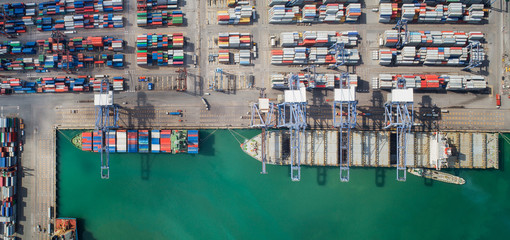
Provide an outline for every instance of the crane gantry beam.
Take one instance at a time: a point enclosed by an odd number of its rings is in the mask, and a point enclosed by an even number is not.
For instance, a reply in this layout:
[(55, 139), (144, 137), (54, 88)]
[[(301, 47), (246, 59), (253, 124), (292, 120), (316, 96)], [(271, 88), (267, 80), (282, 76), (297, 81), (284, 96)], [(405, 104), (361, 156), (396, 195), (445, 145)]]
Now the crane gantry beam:
[(399, 78), (397, 82), (398, 87), (397, 89), (393, 89), (387, 103), (385, 103), (385, 120), (386, 124), (385, 129), (391, 129), (396, 128), (396, 139), (397, 143), (396, 146), (397, 160), (396, 164), (397, 168), (396, 177), (398, 181), (406, 181), (406, 173), (407, 163), (406, 159), (407, 155), (407, 137), (410, 133), (414, 120), (414, 111), (413, 88), (406, 88), (404, 78)]

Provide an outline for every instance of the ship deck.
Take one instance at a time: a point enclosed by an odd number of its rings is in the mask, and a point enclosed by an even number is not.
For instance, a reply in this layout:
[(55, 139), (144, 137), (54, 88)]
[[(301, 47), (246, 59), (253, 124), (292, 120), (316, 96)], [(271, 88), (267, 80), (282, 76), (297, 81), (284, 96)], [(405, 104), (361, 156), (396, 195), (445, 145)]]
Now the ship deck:
[[(498, 147), (499, 141), (497, 133), (446, 132), (450, 145), (454, 148), (456, 153), (447, 159), (447, 168), (499, 169)], [(396, 167), (396, 155), (393, 149), (396, 149), (394, 134), (388, 131), (352, 131), (350, 149), (352, 153), (349, 160), (351, 166), (360, 167)], [(307, 130), (301, 140), (300, 156), (302, 165), (317, 166), (338, 166), (340, 150), (339, 143), (339, 132), (335, 130)], [(434, 168), (430, 164), (430, 151), (434, 146), (432, 142), (435, 134), (431, 132), (418, 132), (407, 135), (407, 148), (406, 167)], [(289, 137), (286, 131), (268, 131), (266, 137), (266, 160), (268, 164), (289, 165)], [(246, 142), (243, 146), (243, 151), (261, 162), (261, 135), (260, 134)]]

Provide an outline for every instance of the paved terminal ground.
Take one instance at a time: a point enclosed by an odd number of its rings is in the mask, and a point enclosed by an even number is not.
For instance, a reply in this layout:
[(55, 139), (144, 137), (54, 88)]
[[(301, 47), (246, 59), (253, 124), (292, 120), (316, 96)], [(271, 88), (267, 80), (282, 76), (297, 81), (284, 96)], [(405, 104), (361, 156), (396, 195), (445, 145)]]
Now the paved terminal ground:
[[(114, 69), (103, 66), (81, 70), (76, 75), (106, 74), (112, 76), (123, 76), (127, 79), (126, 92), (115, 93), (115, 103), (121, 107), (119, 125), (126, 128), (244, 128), (250, 125), (250, 104), (256, 101), (262, 87), (270, 99), (275, 101), (282, 92), (271, 88), (269, 79), (272, 73), (300, 71), (301, 66), (276, 66), (270, 64), (270, 36), (277, 36), (283, 31), (333, 30), (337, 31), (358, 30), (361, 40), (358, 47), (362, 57), (362, 65), (339, 68), (339, 70), (357, 74), (360, 78), (357, 96), (359, 112), (372, 114), (358, 117), (357, 129), (378, 129), (384, 125), (383, 108), (388, 91), (372, 91), (371, 79), (381, 73), (401, 73), (480, 74), (486, 76), (491, 90), (486, 93), (451, 93), (419, 92), (415, 94), (415, 130), (463, 130), (496, 132), (510, 130), (508, 75), (506, 68), (510, 62), (507, 39), (510, 39), (508, 5), (503, 1), (496, 1), (490, 11), (488, 23), (479, 25), (459, 24), (409, 24), (409, 30), (447, 30), (482, 31), (486, 36), (486, 41), (483, 45), (486, 51), (487, 59), (482, 67), (465, 72), (459, 67), (387, 67), (378, 65), (377, 61), (371, 60), (372, 51), (379, 49), (379, 37), (385, 30), (393, 28), (392, 24), (378, 23), (378, 13), (371, 10), (379, 5), (377, 0), (363, 1), (360, 23), (352, 24), (314, 24), (310, 26), (268, 24), (268, 7), (265, 1), (257, 1), (255, 7), (257, 14), (255, 22), (251, 25), (237, 26), (217, 25), (216, 11), (227, 10), (226, 0), (213, 0), (179, 1), (185, 18), (184, 26), (160, 28), (140, 28), (136, 26), (136, 2), (125, 0), (123, 13), (125, 27), (121, 29), (102, 29), (80, 30), (72, 36), (95, 36), (108, 35), (124, 39), (127, 43), (124, 53), (127, 64), (123, 69)], [(17, 115), (23, 118), (26, 124), (26, 136), (20, 178), (17, 234), (24, 239), (47, 239), (49, 234), (37, 230), (37, 226), (48, 227), (48, 207), (56, 205), (55, 128), (94, 128), (95, 116), (91, 93), (69, 94), (40, 94), (0, 96), (0, 115)], [(176, 92), (177, 67), (141, 67), (136, 64), (136, 36), (145, 33), (172, 33), (183, 32), (185, 37), (185, 61), (188, 73), (186, 92)], [(258, 55), (251, 66), (227, 65), (207, 61), (209, 54), (217, 53), (218, 47), (215, 39), (220, 32), (250, 32), (258, 47)], [(331, 128), (333, 91), (315, 90), (308, 93), (308, 125), (314, 128)], [(24, 79), (33, 79), (43, 76), (68, 75), (62, 72), (53, 71), (45, 73), (25, 72), (2, 72), (3, 77), (14, 76)], [(223, 84), (224, 92), (216, 92), (209, 88), (217, 68), (222, 68), (227, 77)], [(30, 27), (27, 33), (17, 38), (22, 41), (29, 41), (48, 38), (51, 33), (38, 31)], [(148, 76), (155, 84), (155, 91), (147, 91), (147, 85), (136, 80), (141, 76)], [(446, 110), (437, 117), (428, 117), (434, 107)], [(503, 92), (501, 108), (497, 110), (495, 96)], [(183, 110), (182, 117), (166, 115), (167, 111)], [(317, 72), (331, 73), (338, 72), (322, 66), (317, 68)], [(206, 111), (200, 97), (205, 97), (212, 107)], [(194, 66), (191, 57), (197, 55), (198, 65)], [(254, 83), (249, 83), (252, 75)]]

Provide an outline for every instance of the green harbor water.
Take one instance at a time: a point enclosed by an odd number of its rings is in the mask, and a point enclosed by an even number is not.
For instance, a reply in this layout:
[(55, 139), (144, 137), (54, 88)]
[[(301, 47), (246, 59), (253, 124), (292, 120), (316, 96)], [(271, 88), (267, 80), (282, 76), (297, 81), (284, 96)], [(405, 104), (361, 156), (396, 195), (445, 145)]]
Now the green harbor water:
[[(505, 168), (510, 158), (510, 145), (501, 139), (500, 170), (461, 170), (455, 173), (466, 179), (466, 184), (461, 186), (429, 181), (408, 174), (407, 182), (396, 182), (394, 169), (352, 169), (350, 183), (340, 183), (338, 168), (302, 167), (301, 182), (291, 182), (289, 175), (289, 166), (268, 166), (268, 175), (260, 175), (261, 163), (243, 153), (234, 137), (226, 130), (219, 130), (200, 144), (200, 154), (196, 156), (185, 154), (111, 154), (110, 180), (100, 179), (100, 167), (99, 154), (77, 150), (63, 134), (71, 138), (77, 131), (64, 131), (58, 134), (58, 217), (78, 217), (80, 239), (243, 239), (410, 239), (506, 239), (510, 234), (510, 171)], [(258, 133), (253, 130), (236, 131), (246, 137), (252, 137)], [(204, 139), (213, 131), (200, 131), (200, 139)]]

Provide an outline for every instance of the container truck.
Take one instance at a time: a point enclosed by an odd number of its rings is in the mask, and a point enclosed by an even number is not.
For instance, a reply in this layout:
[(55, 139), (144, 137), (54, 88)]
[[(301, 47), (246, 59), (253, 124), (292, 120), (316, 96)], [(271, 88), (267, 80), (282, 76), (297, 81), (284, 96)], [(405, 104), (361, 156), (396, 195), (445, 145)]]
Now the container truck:
[(210, 108), (209, 104), (206, 99), (202, 97), (201, 99), (203, 103), (205, 106), (206, 110), (210, 110)]

